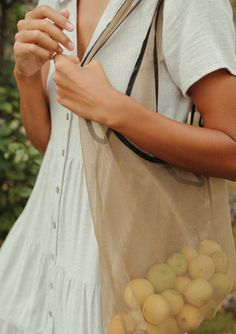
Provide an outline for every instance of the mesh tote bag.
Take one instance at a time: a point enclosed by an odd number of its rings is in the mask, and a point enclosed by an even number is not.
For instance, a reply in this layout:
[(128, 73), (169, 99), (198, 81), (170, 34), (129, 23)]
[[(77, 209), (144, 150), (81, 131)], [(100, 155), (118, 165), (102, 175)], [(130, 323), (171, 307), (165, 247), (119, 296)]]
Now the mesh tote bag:
[[(206, 319), (213, 317), (232, 287), (235, 274), (235, 254), (230, 221), (226, 183), (223, 179), (197, 175), (172, 166), (140, 149), (120, 134), (95, 122), (79, 118), (79, 122), (84, 168), (95, 233), (99, 251), (99, 270), (101, 286), (102, 312), (104, 333), (112, 334), (135, 333), (177, 334), (185, 333), (197, 328)], [(163, 1), (157, 1), (157, 7), (129, 82), (126, 93), (146, 107), (157, 113), (158, 107), (158, 64), (161, 60), (161, 53), (160, 49)], [(136, 0), (126, 0), (81, 65), (88, 63), (130, 13), (141, 2)]]

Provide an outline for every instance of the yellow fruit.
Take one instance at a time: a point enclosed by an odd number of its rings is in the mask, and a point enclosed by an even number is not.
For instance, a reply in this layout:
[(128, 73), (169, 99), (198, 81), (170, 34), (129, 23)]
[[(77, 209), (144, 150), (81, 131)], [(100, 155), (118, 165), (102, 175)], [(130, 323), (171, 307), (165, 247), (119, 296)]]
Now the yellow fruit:
[(209, 255), (213, 261), (215, 265), (215, 272), (226, 273), (226, 272), (228, 268), (228, 260), (226, 254), (223, 252), (215, 251), (217, 252), (212, 253)]
[(125, 334), (127, 331), (130, 332), (134, 331), (135, 327), (135, 325), (134, 321), (130, 316), (129, 314), (116, 314), (112, 319), (108, 327), (108, 334)]
[(175, 289), (177, 290), (181, 293), (183, 293), (186, 287), (191, 281), (192, 280), (188, 277), (183, 276), (179, 276), (176, 278)]
[(211, 240), (204, 240), (200, 242), (198, 246), (198, 251), (200, 254), (209, 255), (214, 252), (218, 251), (222, 252), (223, 251), (221, 246), (215, 241)]
[(163, 322), (159, 325), (159, 330), (160, 334), (180, 334), (180, 329), (175, 318), (173, 317), (169, 317)]
[(183, 308), (176, 318), (178, 323), (179, 327), (187, 332), (191, 331), (198, 328), (200, 325), (202, 320), (202, 316), (199, 309), (191, 305), (185, 304)]
[(204, 318), (204, 320), (208, 320), (212, 319), (216, 312), (217, 308), (217, 304), (213, 299), (211, 300), (205, 305), (201, 307), (200, 306), (200, 311), (202, 315)]
[(161, 334), (160, 331), (159, 327), (156, 326), (149, 323), (147, 323), (147, 334)]
[(137, 307), (137, 303), (141, 306), (142, 306), (146, 298), (151, 295), (154, 294), (154, 289), (151, 283), (147, 280), (143, 278), (139, 278), (132, 280), (126, 287), (124, 293), (124, 299), (127, 305), (131, 308), (135, 308)]
[(179, 276), (184, 275), (187, 271), (188, 267), (188, 263), (186, 259), (183, 255), (179, 253), (175, 253), (169, 257), (168, 258), (166, 262), (175, 272), (177, 276)]
[(196, 278), (202, 278), (207, 280), (211, 278), (213, 275), (215, 271), (215, 265), (213, 261), (209, 256), (205, 255), (198, 255), (192, 259), (189, 264), (189, 273), (191, 277), (191, 278), (195, 279)]
[(173, 288), (175, 285), (176, 276), (175, 272), (171, 267), (166, 264), (157, 264), (150, 268), (149, 272), (148, 270), (147, 278), (155, 288), (156, 292), (161, 292), (167, 289)]
[(182, 294), (178, 291), (173, 289), (169, 289), (162, 292), (162, 295), (167, 299), (170, 306), (170, 313), (171, 315), (175, 315), (180, 312), (183, 307), (184, 303), (184, 300)]
[(185, 257), (188, 262), (194, 258), (194, 257), (198, 255), (198, 254), (195, 248), (194, 248), (190, 246), (187, 246), (183, 248), (182, 249), (180, 253)]
[(210, 281), (209, 281), (213, 288), (213, 295), (216, 300), (220, 300), (224, 299), (230, 291), (232, 286), (232, 283), (229, 277), (226, 275), (222, 273), (217, 273), (215, 274), (214, 274)]
[(194, 306), (200, 307), (208, 303), (212, 297), (213, 293), (213, 289), (211, 285), (207, 280), (200, 278), (191, 281), (187, 286), (184, 291), (184, 296), (188, 303)]
[(147, 321), (154, 325), (159, 325), (160, 323), (168, 318), (170, 314), (170, 308), (169, 304), (167, 300), (164, 296), (158, 294), (154, 294), (154, 295), (149, 296), (145, 301), (142, 309), (144, 317)]
[(111, 321), (111, 322), (108, 327), (108, 334), (125, 334), (125, 330), (123, 324), (121, 316), (118, 314), (116, 315), (115, 315)]

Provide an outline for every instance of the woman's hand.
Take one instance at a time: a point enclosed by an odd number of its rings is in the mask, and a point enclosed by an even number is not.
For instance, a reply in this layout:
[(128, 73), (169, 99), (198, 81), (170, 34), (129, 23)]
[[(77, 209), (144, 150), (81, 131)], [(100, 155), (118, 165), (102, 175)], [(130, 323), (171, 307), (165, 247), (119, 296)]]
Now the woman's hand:
[(27, 12), (24, 19), (18, 21), (17, 25), (18, 31), (15, 36), (15, 42), (13, 48), (15, 59), (15, 66), (14, 71), (29, 78), (38, 72), (46, 61), (52, 58), (52, 53), (62, 53), (62, 49), (59, 44), (59, 43), (70, 50), (73, 50), (73, 46), (71, 40), (61, 31), (64, 29), (71, 31), (74, 29), (72, 24), (68, 20), (69, 14), (68, 10), (64, 9), (59, 12), (47, 5), (41, 5), (32, 10)]
[(93, 60), (87, 65), (81, 67), (79, 58), (74, 56), (56, 55), (54, 59), (55, 65), (55, 72), (53, 76), (56, 85), (57, 97), (57, 101), (62, 105), (81, 117), (85, 119), (92, 120), (105, 125), (108, 125), (112, 116), (111, 106), (113, 99), (119, 93), (111, 85), (107, 77), (101, 64), (98, 60)]

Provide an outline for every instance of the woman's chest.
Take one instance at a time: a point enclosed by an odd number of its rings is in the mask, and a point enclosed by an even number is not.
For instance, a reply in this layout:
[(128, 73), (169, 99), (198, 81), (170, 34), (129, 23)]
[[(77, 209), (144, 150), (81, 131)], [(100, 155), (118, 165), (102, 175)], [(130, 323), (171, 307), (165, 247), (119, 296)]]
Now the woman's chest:
[(76, 20), (77, 48), (77, 53), (80, 59), (82, 59), (84, 54), (96, 28), (105, 10), (109, 3), (109, 0), (93, 1), (95, 0), (77, 0), (77, 10), (76, 8), (77, 16)]
[[(112, 85), (119, 90), (124, 91), (139, 55), (143, 43), (155, 11), (157, 0), (145, 0), (135, 7), (129, 15), (115, 30), (106, 42), (101, 45), (93, 58), (100, 60)], [(75, 28), (73, 32), (68, 32), (64, 31), (73, 42), (75, 46), (73, 51), (64, 50), (64, 54), (67, 54), (80, 56), (80, 60), (84, 60), (94, 47), (100, 37), (107, 29), (114, 18), (126, 1), (127, 0), (101, 0), (99, 7), (91, 8), (93, 0), (64, 0), (65, 4), (61, 8), (67, 8), (70, 13), (70, 20), (73, 24)]]

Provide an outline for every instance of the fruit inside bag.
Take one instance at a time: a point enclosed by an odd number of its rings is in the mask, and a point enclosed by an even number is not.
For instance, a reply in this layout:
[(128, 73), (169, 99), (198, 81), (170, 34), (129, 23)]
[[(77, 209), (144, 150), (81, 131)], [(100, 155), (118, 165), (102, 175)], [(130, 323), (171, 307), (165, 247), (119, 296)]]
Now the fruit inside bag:
[(146, 322), (148, 334), (178, 334), (197, 329), (201, 323), (205, 320), (211, 319), (215, 314), (225, 296), (229, 293), (232, 287), (232, 280), (230, 274), (228, 273), (229, 261), (220, 244), (213, 240), (203, 240), (198, 243), (197, 247), (187, 246), (167, 257), (166, 262), (154, 264), (147, 272), (146, 276), (132, 279), (127, 285), (124, 290), (123, 297), (125, 302), (129, 309), (126, 313), (115, 315), (108, 326), (108, 334), (120, 334), (128, 332), (140, 332), (142, 326), (139, 313), (141, 308), (142, 315)]
[[(224, 298), (231, 290), (236, 273), (236, 260), (230, 220), (226, 180), (196, 175), (162, 162), (154, 163), (152, 157), (143, 158), (135, 151), (130, 143), (113, 131), (99, 124), (79, 118), (80, 133), (84, 168), (90, 205), (99, 252), (99, 263), (104, 334), (123, 334), (127, 333), (146, 334), (179, 334), (188, 332), (199, 327), (204, 320), (212, 318), (221, 305)], [(135, 67), (135, 72), (128, 84), (126, 93), (151, 110), (158, 110), (156, 96), (158, 89), (156, 80), (157, 64), (152, 55), (156, 56), (156, 25), (157, 20), (163, 1), (159, 1), (145, 41), (142, 46), (141, 54)], [(132, 6), (123, 7), (124, 13), (119, 12), (119, 19), (115, 17), (105, 33), (105, 37), (100, 38), (86, 61), (89, 62), (110, 34), (133, 6), (137, 5), (138, 0), (128, 0), (124, 3)]]

